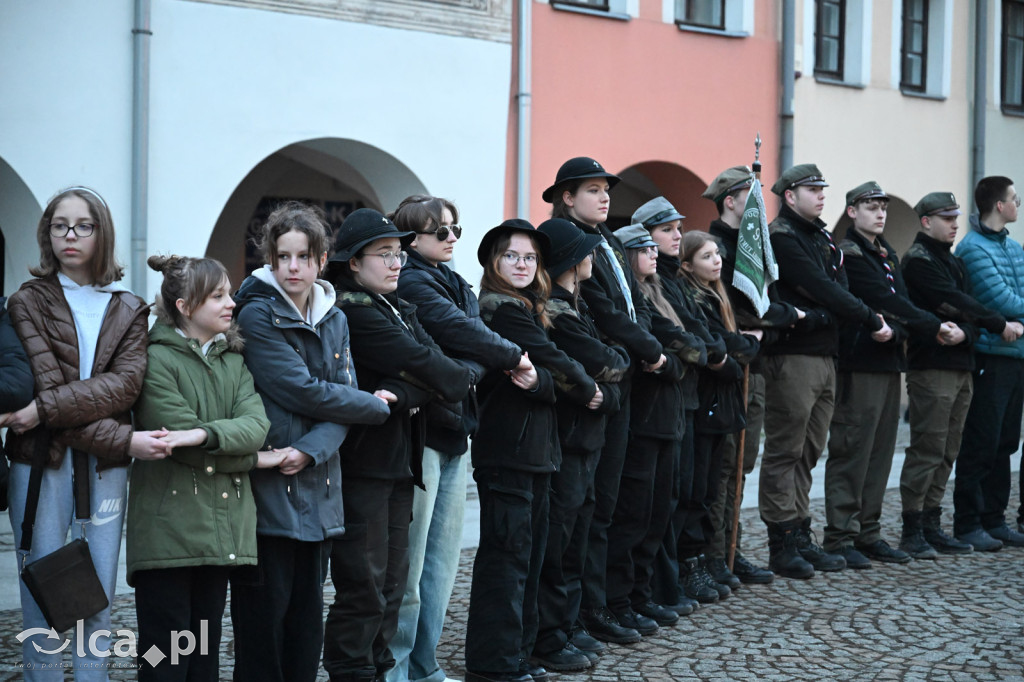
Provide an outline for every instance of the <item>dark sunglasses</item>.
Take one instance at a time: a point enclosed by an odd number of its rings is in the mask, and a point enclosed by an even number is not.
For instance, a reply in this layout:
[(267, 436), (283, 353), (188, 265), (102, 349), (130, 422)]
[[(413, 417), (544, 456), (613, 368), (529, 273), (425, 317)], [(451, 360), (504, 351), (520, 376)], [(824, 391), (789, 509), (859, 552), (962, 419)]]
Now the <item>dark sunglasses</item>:
[(439, 241), (446, 241), (450, 233), (453, 233), (457, 240), (461, 238), (463, 229), (460, 225), (445, 226), (439, 226), (436, 230), (422, 232), (421, 234), (434, 234)]

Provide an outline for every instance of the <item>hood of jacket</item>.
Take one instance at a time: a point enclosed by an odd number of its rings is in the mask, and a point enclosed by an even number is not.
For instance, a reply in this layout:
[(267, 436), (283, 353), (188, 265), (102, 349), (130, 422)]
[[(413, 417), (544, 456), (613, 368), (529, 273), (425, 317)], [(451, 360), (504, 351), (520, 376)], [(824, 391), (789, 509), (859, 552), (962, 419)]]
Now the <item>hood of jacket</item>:
[[(273, 308), (280, 314), (292, 314), (299, 320), (305, 319), (292, 300), (276, 280), (269, 264), (252, 271), (250, 278), (246, 278), (234, 297), (237, 307), (236, 314), (247, 303), (257, 298), (269, 299), (274, 303)], [(317, 279), (311, 289), (309, 304), (312, 324), (316, 326), (332, 309), (336, 301), (336, 293), (333, 286), (325, 280)]]

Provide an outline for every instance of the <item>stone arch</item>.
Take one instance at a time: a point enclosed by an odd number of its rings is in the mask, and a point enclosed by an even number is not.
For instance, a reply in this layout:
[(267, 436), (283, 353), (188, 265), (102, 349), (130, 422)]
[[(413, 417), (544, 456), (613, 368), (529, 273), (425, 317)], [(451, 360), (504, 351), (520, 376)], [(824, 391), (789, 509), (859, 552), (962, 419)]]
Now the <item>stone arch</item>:
[(267, 156), (249, 171), (232, 193), (218, 218), (206, 249), (206, 255), (224, 263), (235, 286), (260, 262), (250, 239), (274, 205), (280, 201), (294, 199), (314, 203), (325, 209), (332, 228), (336, 228), (350, 211), (364, 206), (386, 211), (394, 209), (409, 194), (428, 193), (423, 183), (403, 162), (377, 147), (357, 140), (334, 138), (317, 138), (290, 144)]
[(42, 209), (35, 197), (21, 177), (4, 159), (0, 156), (0, 288), (0, 294), (7, 296), (18, 288), (21, 283), (29, 279), (28, 266), (38, 262), (38, 248), (35, 233)]
[(608, 221), (609, 228), (615, 229), (629, 223), (632, 213), (642, 204), (658, 196), (664, 196), (685, 216), (684, 229), (706, 229), (712, 220), (719, 216), (713, 203), (701, 197), (708, 184), (689, 169), (676, 163), (663, 161), (644, 161), (630, 166), (618, 173), (622, 180), (612, 191), (613, 199)]

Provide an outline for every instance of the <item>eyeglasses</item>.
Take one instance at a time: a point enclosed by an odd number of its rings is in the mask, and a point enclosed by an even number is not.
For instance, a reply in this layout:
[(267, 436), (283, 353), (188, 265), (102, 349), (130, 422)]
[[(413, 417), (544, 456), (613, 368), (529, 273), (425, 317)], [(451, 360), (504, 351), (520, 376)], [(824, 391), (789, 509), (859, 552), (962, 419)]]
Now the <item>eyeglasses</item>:
[(435, 229), (435, 230), (423, 232), (422, 234), (434, 234), (439, 241), (446, 241), (450, 233), (454, 234), (456, 239), (460, 239), (462, 235), (462, 227), (456, 224), (455, 225), (447, 226), (442, 225)]
[(636, 250), (652, 258), (656, 258), (658, 254), (658, 246), (648, 246), (646, 247), (641, 247)]
[(1001, 203), (1014, 203), (1015, 206), (1019, 208), (1022, 202), (1020, 194), (1015, 194), (1013, 198), (1009, 200), (1004, 201)]
[(408, 255), (404, 250), (397, 253), (389, 251), (384, 253), (377, 253), (365, 254), (367, 255), (380, 257), (383, 259), (385, 267), (392, 268), (397, 261), (400, 266), (404, 266), (407, 261)]
[(504, 262), (509, 266), (514, 267), (518, 265), (521, 260), (524, 263), (528, 266), (536, 265), (537, 261), (537, 256), (534, 254), (529, 254), (522, 256), (514, 252), (506, 252), (501, 257)]
[(86, 238), (91, 236), (96, 228), (93, 224), (85, 223), (73, 226), (61, 223), (54, 223), (49, 225), (49, 232), (52, 237), (59, 238), (65, 238), (70, 231), (74, 231), (75, 235), (80, 238)]

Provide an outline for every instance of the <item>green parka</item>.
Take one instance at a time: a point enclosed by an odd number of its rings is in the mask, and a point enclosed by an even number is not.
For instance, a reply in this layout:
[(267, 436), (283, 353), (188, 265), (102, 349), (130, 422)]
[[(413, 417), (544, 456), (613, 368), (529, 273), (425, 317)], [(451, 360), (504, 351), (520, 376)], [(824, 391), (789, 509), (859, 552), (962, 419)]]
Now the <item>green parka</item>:
[(256, 511), (248, 474), (255, 465), (270, 426), (262, 403), (240, 353), (241, 339), (233, 328), (228, 338), (215, 339), (205, 357), (197, 340), (184, 338), (171, 326), (159, 320), (151, 329), (147, 372), (140, 397), (135, 407), (135, 425), (140, 431), (165, 427), (170, 430), (204, 429), (209, 436), (202, 446), (176, 449), (168, 459), (134, 461), (131, 472), (127, 516), (127, 574), (130, 585), (137, 570), (206, 565), (236, 566), (257, 564)]

